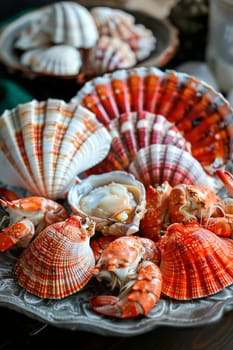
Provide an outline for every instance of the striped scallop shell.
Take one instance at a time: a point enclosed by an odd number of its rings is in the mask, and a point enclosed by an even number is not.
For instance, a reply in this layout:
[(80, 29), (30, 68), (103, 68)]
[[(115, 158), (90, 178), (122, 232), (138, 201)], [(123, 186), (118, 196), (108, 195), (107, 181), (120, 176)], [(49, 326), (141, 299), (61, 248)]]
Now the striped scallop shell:
[(187, 152), (191, 152), (191, 148), (190, 143), (186, 141), (175, 125), (167, 121), (167, 119), (160, 115), (144, 111), (132, 112), (122, 114), (111, 122), (108, 129), (112, 139), (111, 147), (110, 151), (105, 159), (94, 167), (88, 170), (88, 174), (93, 173), (97, 173), (115, 170), (125, 170), (127, 171), (131, 162), (137, 154), (139, 150), (153, 144), (161, 144), (168, 145), (170, 144), (187, 151)]
[(175, 146), (171, 145), (157, 144), (153, 144), (138, 151), (137, 154), (129, 165), (129, 172), (133, 174), (139, 181), (143, 182), (146, 187), (150, 185), (154, 186), (159, 185), (166, 181), (172, 186), (182, 183), (185, 184), (193, 184), (207, 186), (212, 186), (208, 176), (201, 165), (190, 153)]
[(139, 25), (135, 25), (132, 31), (131, 36), (130, 38), (125, 41), (129, 44), (129, 45), (135, 54), (137, 58), (138, 62), (148, 57), (153, 50), (156, 49), (157, 40), (152, 31), (144, 26), (143, 24), (137, 24)]
[(71, 46), (67, 45), (56, 45), (49, 47), (41, 47), (26, 51), (21, 56), (21, 63), (26, 66), (30, 67), (33, 71), (53, 75), (60, 76), (77, 75), (81, 68), (82, 64), (82, 60), (80, 52), (75, 48)]
[(88, 58), (87, 69), (93, 71), (97, 74), (101, 74), (112, 71), (122, 68), (128, 68), (134, 66), (136, 63), (136, 56), (127, 43), (116, 37), (114, 38), (108, 36), (102, 35), (96, 45), (89, 51)]
[(185, 300), (204, 297), (214, 294), (220, 291), (233, 283), (233, 242), (231, 239), (219, 237), (210, 231), (202, 228), (197, 224), (190, 223), (185, 225), (176, 223), (170, 226), (160, 242), (161, 252), (161, 259), (160, 268), (163, 278), (162, 293), (171, 298), (181, 300)]
[(97, 28), (93, 18), (89, 11), (83, 6), (75, 2), (69, 1), (62, 1), (50, 5), (50, 12), (45, 27), (50, 37), (52, 42), (56, 44), (65, 44), (73, 46), (77, 48), (84, 48), (88, 49), (94, 46), (97, 41), (99, 36)]
[(73, 213), (82, 217), (89, 217), (96, 222), (96, 231), (98, 231), (105, 235), (116, 235), (114, 236), (130, 235), (138, 231), (140, 222), (145, 213), (145, 207), (146, 203), (145, 198), (145, 189), (143, 185), (140, 181), (137, 181), (133, 175), (123, 171), (113, 171), (97, 175), (92, 175), (85, 178), (78, 184), (72, 186), (68, 193), (68, 203)]
[(66, 192), (75, 181), (78, 174), (93, 166), (105, 158), (109, 150), (111, 139), (107, 131), (103, 126), (90, 111), (79, 105), (71, 103), (67, 103), (62, 100), (56, 99), (49, 99), (45, 101), (38, 101), (34, 100), (28, 103), (20, 104), (14, 109), (5, 111), (0, 118), (0, 163), (2, 167), (0, 174), (0, 179), (3, 183), (24, 188), (31, 194), (47, 197), (53, 199), (64, 196)]
[(77, 95), (72, 98), (72, 101), (78, 102), (94, 112), (99, 120), (107, 126), (113, 118), (118, 118), (120, 114), (125, 113), (144, 110), (150, 112), (163, 115), (169, 121), (174, 123), (187, 140), (191, 143), (193, 156), (198, 159), (207, 171), (213, 175), (215, 169), (226, 164), (232, 158), (233, 142), (233, 110), (229, 103), (221, 94), (205, 83), (187, 74), (174, 71), (163, 71), (155, 67), (139, 67), (135, 68), (118, 70), (112, 73), (107, 73), (88, 82), (78, 91)]
[(95, 233), (95, 223), (93, 222), (83, 225), (79, 217), (73, 216), (62, 222), (53, 224), (44, 229), (30, 244), (21, 254), (16, 263), (15, 270), (18, 284), (31, 293), (42, 298), (55, 299), (60, 299), (76, 292), (83, 288), (92, 277), (90, 270), (94, 267), (95, 263), (93, 252), (90, 246), (90, 237)]

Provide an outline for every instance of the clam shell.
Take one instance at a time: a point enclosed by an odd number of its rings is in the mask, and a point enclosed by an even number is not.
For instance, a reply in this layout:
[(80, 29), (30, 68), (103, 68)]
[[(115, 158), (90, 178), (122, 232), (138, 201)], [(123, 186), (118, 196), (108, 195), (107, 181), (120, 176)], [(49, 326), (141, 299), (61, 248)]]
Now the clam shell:
[(104, 159), (109, 151), (111, 139), (106, 129), (98, 122), (93, 113), (79, 105), (71, 103), (67, 103), (62, 100), (56, 99), (49, 99), (41, 102), (35, 100), (22, 104), (11, 110), (6, 110), (0, 118), (0, 161), (2, 168), (0, 175), (0, 179), (3, 183), (24, 188), (31, 194), (47, 197), (53, 199), (62, 197), (76, 180), (76, 176)]
[(128, 68), (134, 66), (136, 63), (136, 57), (134, 53), (131, 49), (129, 45), (118, 37), (113, 38), (105, 35), (102, 35), (96, 45), (89, 51), (88, 58), (88, 65), (87, 69), (93, 71), (98, 74), (102, 74), (108, 72), (123, 68)]
[(75, 2), (69, 1), (63, 1), (52, 4), (50, 7), (50, 12), (45, 27), (50, 37), (52, 42), (56, 44), (65, 44), (73, 46), (77, 48), (84, 48), (88, 49), (94, 46), (97, 41), (99, 36), (97, 28), (94, 20), (92, 16), (88, 10), (83, 6)]
[[(119, 236), (126, 235), (130, 235), (138, 231), (140, 221), (144, 215), (146, 202), (145, 199), (145, 189), (142, 183), (136, 180), (134, 176), (123, 171), (114, 171), (97, 175), (92, 175), (85, 178), (78, 184), (73, 185), (68, 192), (68, 203), (73, 213), (82, 217), (90, 216), (96, 223), (96, 230), (105, 235), (114, 235)], [(124, 217), (124, 213), (130, 208), (130, 214)], [(110, 186), (113, 185), (118, 185), (113, 188), (114, 192)], [(123, 212), (123, 216), (118, 214)], [(109, 188), (111, 192), (109, 194)]]
[(94, 233), (95, 223), (93, 222), (83, 225), (78, 217), (74, 216), (62, 222), (53, 224), (49, 226), (40, 233), (21, 254), (16, 263), (15, 268), (18, 284), (23, 287), (29, 292), (42, 298), (57, 299), (65, 297), (78, 291), (86, 285), (92, 276), (90, 271), (95, 265), (95, 261), (92, 249), (90, 247), (90, 238)]
[(112, 139), (111, 147), (110, 151), (105, 159), (94, 167), (87, 171), (88, 174), (94, 173), (98, 173), (116, 170), (125, 170), (127, 171), (131, 162), (137, 154), (139, 150), (153, 144), (163, 144), (168, 145), (170, 144), (187, 151), (191, 153), (191, 147), (189, 142), (187, 142), (176, 126), (171, 123), (161, 115), (157, 115), (153, 113), (144, 111), (132, 112), (122, 114), (110, 123), (108, 129)]
[(190, 153), (177, 147), (172, 145), (154, 144), (139, 150), (129, 166), (129, 172), (133, 174), (139, 181), (143, 182), (146, 187), (150, 185), (161, 185), (165, 180), (172, 186), (182, 183), (185, 184), (196, 184), (211, 187), (211, 181), (201, 165)]
[(139, 67), (135, 68), (118, 70), (112, 73), (108, 73), (104, 75), (86, 83), (71, 100), (78, 102), (94, 112), (99, 120), (106, 124), (123, 113), (143, 110), (162, 115), (177, 127), (187, 140), (191, 143), (193, 156), (198, 159), (204, 167), (210, 174), (214, 173), (216, 168), (223, 166), (231, 159), (233, 147), (233, 110), (229, 103), (221, 94), (205, 83), (190, 75), (183, 73), (168, 70), (164, 72), (156, 67)]
[(77, 75), (81, 68), (82, 64), (82, 60), (80, 52), (75, 48), (71, 46), (67, 45), (56, 45), (49, 47), (41, 47), (29, 50), (22, 54), (20, 59), (22, 64), (29, 67), (34, 71), (58, 76), (71, 75)]
[(152, 51), (156, 48), (157, 40), (152, 31), (144, 26), (143, 24), (137, 24), (139, 25), (135, 25), (132, 31), (131, 37), (125, 41), (129, 44), (129, 45), (135, 54), (137, 58), (138, 61), (141, 61), (149, 56)]
[(160, 244), (161, 248), (161, 260), (160, 267), (163, 278), (162, 293), (174, 299), (185, 300), (204, 297), (217, 293), (227, 286), (233, 283), (233, 241), (230, 239), (222, 238), (209, 231), (198, 226), (195, 230), (193, 225), (172, 224), (168, 229)]

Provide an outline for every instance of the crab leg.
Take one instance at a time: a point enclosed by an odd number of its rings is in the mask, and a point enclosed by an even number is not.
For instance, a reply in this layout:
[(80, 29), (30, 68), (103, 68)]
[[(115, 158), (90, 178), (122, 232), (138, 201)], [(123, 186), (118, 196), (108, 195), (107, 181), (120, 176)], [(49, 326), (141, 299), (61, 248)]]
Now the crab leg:
[(101, 314), (118, 318), (126, 318), (135, 317), (141, 314), (144, 315), (148, 313), (158, 301), (160, 297), (162, 285), (162, 278), (160, 270), (158, 266), (150, 261), (143, 261), (139, 266), (137, 276), (135, 281), (130, 288), (126, 288), (120, 295), (119, 297), (109, 295), (105, 295), (93, 297), (90, 301), (92, 308), (97, 312)]
[(223, 183), (230, 194), (232, 197), (233, 195), (233, 176), (229, 171), (218, 169), (216, 169), (216, 174)]
[(10, 226), (3, 229), (0, 235), (0, 252), (4, 252), (14, 245), (17, 244), (21, 247), (26, 247), (34, 235), (35, 231), (35, 228), (33, 224), (30, 220), (26, 219), (25, 219), (13, 224)]

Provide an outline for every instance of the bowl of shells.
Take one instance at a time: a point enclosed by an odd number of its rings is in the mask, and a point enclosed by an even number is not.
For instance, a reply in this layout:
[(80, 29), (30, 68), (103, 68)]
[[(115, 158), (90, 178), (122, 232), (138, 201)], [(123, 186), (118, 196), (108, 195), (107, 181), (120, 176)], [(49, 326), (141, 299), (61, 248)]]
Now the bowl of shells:
[(103, 6), (86, 7), (76, 2), (68, 1), (61, 1), (34, 10), (20, 16), (1, 30), (0, 37), (0, 61), (12, 72), (21, 72), (25, 77), (34, 78), (40, 76), (58, 77), (64, 79), (76, 79), (81, 82), (86, 80), (90, 77), (123, 68), (128, 68), (142, 64), (163, 66), (173, 57), (179, 44), (177, 30), (168, 22), (140, 12), (118, 8)]

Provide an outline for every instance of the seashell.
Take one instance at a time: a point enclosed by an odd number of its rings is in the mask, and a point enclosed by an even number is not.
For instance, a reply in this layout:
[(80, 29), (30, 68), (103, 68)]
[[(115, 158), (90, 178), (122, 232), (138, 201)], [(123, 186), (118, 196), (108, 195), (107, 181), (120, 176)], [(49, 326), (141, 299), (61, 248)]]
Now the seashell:
[[(45, 12), (47, 11), (41, 11), (41, 16), (38, 16), (38, 19), (36, 19), (32, 22), (19, 31), (18, 35), (14, 43), (14, 47), (17, 49), (26, 50), (34, 48), (41, 46), (48, 46), (50, 42), (50, 39), (44, 27), (44, 23), (47, 21), (47, 17), (48, 13)], [(41, 10), (38, 10), (38, 14), (39, 12)]]
[(182, 133), (187, 141), (191, 143), (192, 154), (200, 162), (207, 172), (213, 175), (216, 168), (223, 166), (231, 159), (233, 147), (233, 111), (228, 101), (224, 98), (222, 94), (216, 91), (210, 86), (202, 81), (185, 73), (168, 70), (164, 72), (156, 67), (138, 67), (134, 68), (117, 70), (111, 73), (107, 73), (86, 83), (72, 99), (94, 112), (99, 120), (106, 125), (113, 119), (118, 117), (123, 113), (143, 110), (157, 114), (161, 114), (178, 128)]
[(68, 203), (73, 213), (82, 217), (90, 216), (96, 223), (96, 231), (98, 231), (105, 235), (114, 235), (119, 236), (126, 235), (130, 235), (138, 231), (140, 221), (144, 215), (146, 202), (145, 201), (145, 189), (142, 183), (136, 180), (134, 176), (123, 171), (115, 171), (106, 173), (98, 175), (92, 175), (85, 178), (78, 184), (73, 185), (68, 192)]
[(100, 36), (105, 35), (112, 37), (117, 37), (123, 40), (127, 40), (131, 35), (132, 29), (135, 24), (135, 17), (123, 10), (102, 6), (91, 8), (90, 12), (93, 17), (97, 27)]
[(134, 53), (128, 44), (119, 38), (116, 37), (114, 38), (103, 35), (99, 39), (96, 45), (89, 51), (88, 58), (88, 69), (92, 71), (92, 70), (97, 74), (101, 74), (123, 68), (133, 67), (136, 63), (136, 57)]
[(135, 24), (135, 17), (125, 11), (111, 8), (107, 7), (95, 7), (90, 11), (94, 18), (99, 32), (99, 36), (106, 35), (112, 37), (116, 37), (122, 40), (127, 42), (131, 48), (135, 53), (137, 60), (142, 60), (147, 57), (148, 57), (152, 50), (154, 50), (156, 45), (156, 39), (152, 31), (148, 29), (142, 24)]
[(5, 111), (0, 118), (0, 162), (2, 165), (2, 169), (0, 173), (0, 181), (9, 185), (21, 187), (29, 191), (29, 193), (54, 199), (62, 197), (76, 180), (77, 175), (88, 169), (92, 165), (96, 164), (106, 157), (110, 147), (111, 139), (107, 131), (91, 112), (83, 107), (73, 103), (67, 103), (62, 100), (56, 99), (50, 99), (40, 102), (36, 100), (16, 106), (14, 109)]
[(62, 1), (50, 5), (50, 12), (47, 21), (45, 25), (47, 31), (50, 37), (52, 42), (56, 44), (64, 44), (73, 46), (77, 48), (84, 48), (88, 49), (94, 46), (97, 41), (99, 36), (97, 28), (94, 20), (92, 16), (88, 10), (83, 6), (75, 2), (71, 1)]
[(50, 225), (41, 232), (20, 255), (15, 266), (15, 270), (18, 284), (24, 288), (29, 292), (41, 298), (56, 299), (60, 299), (77, 292), (85, 286), (92, 277), (91, 269), (95, 267), (95, 261), (93, 252), (90, 246), (90, 237), (94, 236), (95, 228), (95, 222), (91, 221), (86, 223), (82, 222), (80, 218), (76, 216), (72, 216), (64, 221)]
[(201, 165), (190, 153), (177, 147), (172, 145), (154, 144), (139, 150), (129, 166), (129, 172), (135, 176), (137, 180), (141, 181), (146, 187), (150, 185), (154, 186), (159, 185), (166, 181), (172, 186), (182, 183), (185, 184), (193, 184), (211, 187), (211, 181)]
[(59, 76), (73, 75), (77, 75), (81, 68), (82, 64), (82, 60), (80, 52), (75, 48), (71, 46), (67, 45), (55, 45), (50, 47), (41, 47), (26, 51), (26, 52), (21, 55), (21, 63), (26, 66), (30, 67), (34, 71)]
[(138, 61), (140, 61), (148, 57), (152, 51), (156, 49), (157, 40), (152, 31), (144, 26), (143, 24), (139, 24), (134, 26), (133, 31), (132, 29), (131, 37), (126, 40), (126, 41), (129, 45), (135, 54)]
[(190, 143), (186, 141), (177, 128), (165, 118), (161, 115), (156, 115), (156, 114), (144, 111), (132, 112), (122, 114), (110, 123), (108, 129), (112, 139), (111, 148), (106, 158), (95, 166), (87, 171), (88, 174), (94, 173), (98, 173), (116, 170), (123, 170), (128, 171), (129, 165), (140, 149), (144, 148), (152, 144), (163, 144), (168, 145), (170, 144), (187, 151), (191, 153), (191, 148)]
[(185, 300), (204, 297), (214, 294), (220, 291), (233, 283), (233, 240), (226, 238), (222, 238), (207, 230), (200, 227), (199, 224), (191, 223), (185, 225), (177, 223), (170, 225), (166, 233), (161, 239), (160, 243), (161, 253), (161, 258), (160, 269), (163, 277), (162, 292), (165, 295), (178, 300)]

